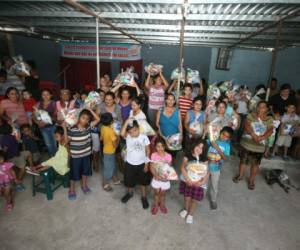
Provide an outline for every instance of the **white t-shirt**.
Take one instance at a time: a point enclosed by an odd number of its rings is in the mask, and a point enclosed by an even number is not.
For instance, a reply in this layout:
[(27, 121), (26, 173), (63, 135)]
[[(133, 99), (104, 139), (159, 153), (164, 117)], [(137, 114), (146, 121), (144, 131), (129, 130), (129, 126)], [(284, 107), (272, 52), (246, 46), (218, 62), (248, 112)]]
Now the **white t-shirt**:
[(136, 115), (133, 115), (133, 111), (131, 109), (129, 116), (129, 118), (132, 118), (138, 121), (141, 120), (146, 120), (146, 116), (143, 111), (139, 110), (141, 111)]
[(285, 113), (282, 117), (281, 120), (284, 125), (284, 129), (283, 133), (286, 135), (290, 134), (292, 131), (292, 127), (299, 124), (299, 116), (297, 114), (293, 113), (294, 114), (289, 114)]
[(240, 100), (238, 100), (237, 103), (238, 107), (237, 109), (237, 113), (242, 114), (248, 114), (248, 109), (246, 101)]
[(127, 135), (126, 140), (126, 148), (127, 146), (126, 155), (126, 160), (129, 164), (134, 165), (139, 165), (144, 164), (147, 160), (146, 152), (146, 148), (150, 143), (150, 142), (147, 136), (143, 134), (141, 134), (137, 137), (132, 137), (129, 135)]

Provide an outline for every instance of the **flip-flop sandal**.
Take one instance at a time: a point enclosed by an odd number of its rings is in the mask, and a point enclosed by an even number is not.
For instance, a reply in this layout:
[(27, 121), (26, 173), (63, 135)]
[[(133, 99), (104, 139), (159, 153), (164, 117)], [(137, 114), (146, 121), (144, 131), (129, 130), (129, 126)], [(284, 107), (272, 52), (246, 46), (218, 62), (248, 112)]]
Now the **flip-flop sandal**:
[(75, 192), (69, 192), (68, 195), (68, 199), (71, 200), (76, 200), (77, 197)]
[(250, 190), (254, 190), (255, 188), (255, 184), (253, 183), (248, 182), (248, 189)]
[(5, 208), (7, 212), (11, 212), (13, 208), (13, 207), (12, 203), (8, 203), (10, 204), (6, 204)]
[(109, 192), (113, 191), (113, 188), (108, 184), (107, 184), (102, 188), (106, 191)]
[(87, 186), (85, 187), (81, 187), (82, 192), (85, 194), (91, 193), (91, 189)]
[(243, 177), (242, 177), (238, 175), (234, 177), (233, 177), (232, 181), (235, 183), (237, 183), (242, 180), (243, 180)]
[(26, 173), (37, 176), (40, 176), (40, 173), (34, 171), (30, 169), (26, 169)]
[(120, 180), (117, 181), (112, 183), (115, 185), (121, 185), (122, 184)]

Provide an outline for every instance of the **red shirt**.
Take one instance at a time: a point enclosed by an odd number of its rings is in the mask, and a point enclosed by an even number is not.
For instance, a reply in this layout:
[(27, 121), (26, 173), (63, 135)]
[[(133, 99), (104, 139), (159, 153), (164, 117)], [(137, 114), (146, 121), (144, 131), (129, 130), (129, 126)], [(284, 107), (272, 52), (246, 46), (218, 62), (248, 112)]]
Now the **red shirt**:
[(36, 102), (34, 98), (29, 98), (31, 99), (24, 99), (23, 102), (24, 108), (26, 113), (27, 112), (33, 112), (33, 106), (37, 105), (36, 104)]
[(179, 107), (182, 119), (184, 119), (187, 111), (191, 109), (193, 105), (193, 99), (189, 99), (183, 96), (180, 96), (179, 99)]

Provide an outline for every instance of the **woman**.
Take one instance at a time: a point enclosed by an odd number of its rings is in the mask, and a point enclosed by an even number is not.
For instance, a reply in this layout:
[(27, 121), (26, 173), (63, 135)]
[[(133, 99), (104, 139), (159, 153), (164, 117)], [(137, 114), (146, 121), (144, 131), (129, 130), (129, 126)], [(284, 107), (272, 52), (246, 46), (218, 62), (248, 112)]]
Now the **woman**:
[(55, 124), (56, 120), (56, 112), (57, 114), (55, 101), (51, 100), (52, 99), (52, 95), (50, 91), (51, 90), (42, 90), (41, 95), (41, 100), (40, 102), (36, 104), (35, 108), (38, 110), (42, 110), (47, 111), (52, 120), (52, 124), (47, 124), (40, 120), (37, 120), (35, 115), (33, 119), (38, 126), (42, 135), (49, 154), (50, 156), (54, 156), (56, 152), (57, 148), (57, 144), (54, 137), (54, 133), (56, 128)]
[[(189, 138), (193, 138), (202, 136), (204, 133), (205, 116), (205, 112), (201, 110), (203, 106), (202, 102), (202, 98), (199, 96), (193, 100), (193, 108), (192, 110), (188, 110), (185, 117), (184, 125), (187, 132), (187, 137)], [(196, 127), (192, 125), (197, 123), (202, 125), (202, 133), (200, 133), (201, 131), (196, 131), (195, 129)]]
[(164, 106), (165, 96), (165, 91), (169, 85), (167, 81), (164, 77), (162, 73), (161, 72), (156, 76), (154, 78), (154, 84), (151, 83), (151, 77), (149, 73), (145, 83), (145, 87), (148, 92), (149, 99), (148, 102), (148, 116), (150, 123), (150, 124), (154, 129), (156, 124), (156, 119), (158, 111)]
[(131, 110), (129, 116), (129, 118), (133, 118), (133, 119), (138, 121), (141, 120), (146, 120), (146, 116), (142, 110), (142, 102), (141, 98), (137, 97), (133, 99), (131, 103)]
[[(169, 93), (166, 96), (166, 102), (165, 107), (161, 110), (159, 110), (157, 114), (156, 125), (158, 128), (158, 132), (160, 136), (166, 140), (167, 138), (168, 137), (179, 133), (180, 135), (180, 141), (182, 141), (182, 126), (180, 112), (175, 106), (176, 106), (176, 102), (175, 97), (173, 94)], [(174, 153), (173, 154), (175, 157)]]
[(217, 102), (216, 107), (217, 108), (216, 112), (209, 114), (208, 117), (207, 122), (209, 122), (209, 123), (214, 121), (217, 119), (218, 119), (220, 124), (221, 124), (221, 129), (226, 126), (232, 127), (233, 125), (230, 116), (226, 115), (226, 110), (227, 106), (226, 102), (222, 101), (218, 101), (220, 102)]
[(241, 144), (240, 161), (239, 170), (239, 174), (233, 178), (233, 182), (237, 183), (243, 179), (245, 169), (247, 165), (250, 165), (250, 176), (248, 182), (248, 189), (252, 191), (255, 187), (255, 177), (258, 171), (261, 160), (264, 154), (265, 148), (265, 143), (268, 138), (273, 132), (273, 118), (267, 115), (269, 110), (266, 101), (260, 101), (257, 106), (256, 112), (248, 115), (245, 122), (244, 133), (240, 143)]
[(71, 94), (69, 90), (67, 89), (62, 89), (60, 92), (60, 100), (56, 102), (57, 117), (57, 121), (60, 123), (64, 121), (64, 117), (68, 112), (69, 111), (75, 108), (75, 100), (71, 100)]
[(106, 112), (111, 113), (115, 121), (118, 121), (121, 125), (122, 119), (120, 106), (115, 103), (115, 94), (112, 92), (107, 92), (105, 95), (104, 99), (104, 103), (101, 104), (101, 114), (106, 113)]
[(11, 124), (13, 123), (19, 127), (24, 124), (28, 124), (29, 122), (28, 118), (25, 111), (23, 104), (20, 100), (20, 96), (18, 90), (14, 87), (9, 87), (6, 91), (5, 95), (6, 99), (2, 100), (0, 104), (0, 116), (3, 117)]

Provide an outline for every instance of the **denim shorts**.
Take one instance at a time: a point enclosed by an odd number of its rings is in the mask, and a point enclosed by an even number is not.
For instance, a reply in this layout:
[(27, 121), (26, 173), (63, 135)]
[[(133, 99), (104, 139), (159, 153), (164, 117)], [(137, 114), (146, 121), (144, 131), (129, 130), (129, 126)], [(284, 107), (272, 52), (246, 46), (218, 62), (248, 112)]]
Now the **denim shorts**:
[(70, 161), (70, 180), (77, 181), (79, 181), (82, 177), (83, 176), (91, 176), (92, 174), (91, 159), (91, 155), (87, 155), (89, 156), (86, 156), (78, 158), (71, 158)]
[(104, 180), (108, 181), (112, 179), (112, 177), (116, 174), (117, 170), (117, 167), (116, 158), (115, 154), (105, 154), (104, 152), (103, 157), (103, 176)]

